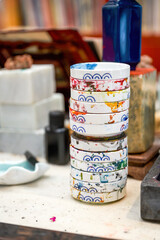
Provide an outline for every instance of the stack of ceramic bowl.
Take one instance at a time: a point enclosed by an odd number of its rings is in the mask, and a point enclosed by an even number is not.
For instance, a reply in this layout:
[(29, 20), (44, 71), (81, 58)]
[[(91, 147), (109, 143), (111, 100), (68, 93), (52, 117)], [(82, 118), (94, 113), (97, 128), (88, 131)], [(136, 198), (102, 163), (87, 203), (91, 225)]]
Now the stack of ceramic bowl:
[(128, 159), (127, 138), (124, 132), (128, 127), (128, 117), (130, 90), (129, 84), (130, 70), (130, 66), (126, 64), (116, 63), (83, 63), (81, 64), (76, 64), (71, 66), (71, 74), (70, 81), (71, 87), (70, 110), (70, 127), (74, 132), (71, 137), (70, 156), (71, 154), (71, 193), (73, 197), (84, 202), (97, 203), (102, 203), (115, 201), (124, 197), (126, 193), (126, 188), (128, 165)]

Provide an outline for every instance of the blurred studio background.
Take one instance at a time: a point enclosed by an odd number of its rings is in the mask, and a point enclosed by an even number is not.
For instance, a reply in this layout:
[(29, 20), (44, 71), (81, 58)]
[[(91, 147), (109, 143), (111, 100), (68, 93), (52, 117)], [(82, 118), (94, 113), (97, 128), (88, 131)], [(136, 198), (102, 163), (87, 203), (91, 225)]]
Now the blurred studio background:
[[(0, 0), (0, 28), (1, 32), (0, 36), (0, 40), (21, 40), (21, 46), (18, 46), (18, 50), (16, 50), (16, 44), (10, 49), (1, 45), (0, 52), (0, 65), (2, 68), (6, 58), (11, 54), (13, 55), (19, 53), (20, 55), (20, 49), (33, 54), (36, 46), (39, 50), (39, 56), (34, 55), (35, 63), (48, 63), (49, 61), (53, 61), (56, 68), (56, 72), (57, 90), (65, 94), (66, 98), (66, 106), (69, 95), (69, 65), (76, 62), (102, 60), (102, 7), (108, 0)], [(160, 52), (160, 0), (137, 0), (143, 6), (142, 33), (142, 55), (149, 55), (153, 60), (152, 65), (158, 70), (157, 85), (157, 98), (156, 109), (160, 109), (159, 78), (160, 65), (158, 57)], [(92, 53), (88, 49), (86, 55), (86, 46), (83, 46), (80, 51), (78, 46), (82, 46), (81, 40), (74, 33), (66, 34), (64, 38), (60, 36), (61, 41), (65, 39), (68, 44), (69, 48), (72, 53), (72, 59), (68, 62), (68, 58), (71, 58), (71, 54), (68, 55), (62, 48), (55, 44), (54, 49), (57, 49), (51, 53), (50, 46), (46, 47), (34, 44), (33, 47), (33, 41), (42, 42), (50, 42), (50, 35), (56, 41), (58, 38), (56, 33), (47, 34), (47, 29), (61, 30), (64, 29), (76, 29), (82, 39), (88, 43)], [(9, 35), (3, 34), (3, 31), (14, 30), (21, 32), (22, 28), (27, 32), (32, 30), (32, 34), (17, 34), (19, 33)], [(22, 41), (32, 41), (32, 44), (26, 46), (22, 46)], [(79, 51), (79, 56), (76, 56), (73, 52)], [(75, 42), (71, 45), (71, 39)], [(14, 52), (11, 51), (15, 48)]]

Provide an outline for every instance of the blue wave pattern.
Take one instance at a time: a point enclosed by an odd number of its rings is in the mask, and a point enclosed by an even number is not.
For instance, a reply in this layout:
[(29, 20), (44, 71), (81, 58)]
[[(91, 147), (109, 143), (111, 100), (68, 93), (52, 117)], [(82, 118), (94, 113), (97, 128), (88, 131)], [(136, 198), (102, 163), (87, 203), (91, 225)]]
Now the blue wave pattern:
[(103, 167), (96, 167), (98, 168), (91, 166), (87, 168), (87, 171), (90, 172), (100, 172), (98, 173), (105, 172), (110, 172), (116, 170), (116, 167), (115, 166)]
[(85, 192), (93, 193), (97, 193), (98, 192), (96, 188), (92, 187), (88, 188), (87, 187), (80, 184), (75, 184), (74, 187), (75, 188), (78, 190)]
[(72, 163), (71, 164), (72, 167), (78, 169), (82, 171), (85, 171), (94, 173), (98, 172), (96, 173), (104, 173), (102, 172), (106, 173), (115, 171), (120, 170), (127, 167), (128, 163), (128, 158), (124, 158), (126, 159), (123, 159), (119, 161), (112, 162), (107, 164), (107, 165), (106, 167), (104, 163), (92, 163), (84, 161), (86, 166), (85, 168), (84, 168), (80, 166), (79, 167), (74, 165), (74, 162)]
[(86, 130), (82, 127), (78, 127), (75, 125), (73, 125), (72, 128), (72, 130), (80, 133), (86, 133)]
[(72, 114), (72, 119), (76, 122), (85, 123), (86, 121), (85, 117), (81, 115), (77, 116), (76, 114)]
[(121, 117), (121, 121), (125, 121), (129, 118), (129, 114), (125, 114)]
[(127, 124), (123, 124), (120, 129), (120, 131), (126, 131), (124, 130), (128, 129), (128, 122)]
[(78, 101), (89, 102), (96, 102), (96, 99), (92, 96), (88, 96), (86, 97), (82, 94), (78, 96)]
[(71, 115), (73, 121), (77, 121), (77, 116), (74, 114)]
[[(83, 192), (94, 193), (98, 193), (99, 192), (96, 188), (92, 187), (88, 187), (87, 189), (87, 187), (80, 184), (74, 184), (73, 187), (78, 190)], [(120, 185), (116, 185), (118, 186), (114, 188), (113, 186), (113, 191), (121, 189), (125, 187), (126, 186), (126, 182), (122, 184), (121, 183), (121, 187)]]
[(84, 80), (89, 79), (97, 79), (101, 80), (106, 79), (112, 79), (112, 78), (111, 74), (107, 73), (106, 73), (102, 75), (101, 75), (98, 73), (93, 74), (93, 75), (89, 73), (85, 73), (87, 74), (84, 74), (83, 79), (86, 79)]
[[(87, 122), (86, 121), (86, 118), (82, 115), (78, 115), (78, 116), (75, 114), (70, 115), (72, 116), (72, 120), (76, 122), (83, 123)], [(129, 114), (124, 114), (121, 118), (121, 120), (122, 122), (128, 120), (129, 116)]]
[(94, 197), (96, 198), (89, 196), (83, 196), (81, 193), (79, 196), (78, 194), (78, 199), (86, 202), (102, 202), (102, 198), (98, 197)]
[(110, 161), (110, 157), (106, 155), (102, 157), (97, 155), (89, 156), (90, 155), (86, 155), (83, 157), (83, 161), (89, 161), (87, 162), (91, 161), (95, 162), (93, 161), (103, 161), (101, 162), (106, 161)]

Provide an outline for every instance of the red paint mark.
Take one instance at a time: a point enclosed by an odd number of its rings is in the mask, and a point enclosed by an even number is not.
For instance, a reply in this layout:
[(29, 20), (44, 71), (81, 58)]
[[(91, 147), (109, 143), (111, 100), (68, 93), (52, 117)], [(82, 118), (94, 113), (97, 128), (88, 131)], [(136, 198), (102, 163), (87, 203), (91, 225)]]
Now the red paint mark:
[(113, 120), (113, 115), (110, 115), (110, 119), (108, 123), (110, 124), (115, 123), (115, 120)]
[(71, 115), (75, 114), (76, 116), (79, 115), (85, 115), (87, 113), (76, 111), (70, 108), (70, 111)]

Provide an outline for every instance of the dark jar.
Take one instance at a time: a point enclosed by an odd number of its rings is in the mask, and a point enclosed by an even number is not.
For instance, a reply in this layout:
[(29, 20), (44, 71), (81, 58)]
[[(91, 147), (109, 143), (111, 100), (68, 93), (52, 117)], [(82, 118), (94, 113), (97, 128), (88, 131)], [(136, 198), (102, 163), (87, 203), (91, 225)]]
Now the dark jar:
[(68, 129), (64, 127), (64, 112), (58, 111), (54, 111), (49, 113), (49, 127), (48, 125), (45, 129), (45, 138), (46, 158), (49, 163), (57, 164), (60, 165), (64, 165), (68, 163), (70, 159), (69, 156), (69, 142), (70, 144), (69, 137), (69, 131)]

